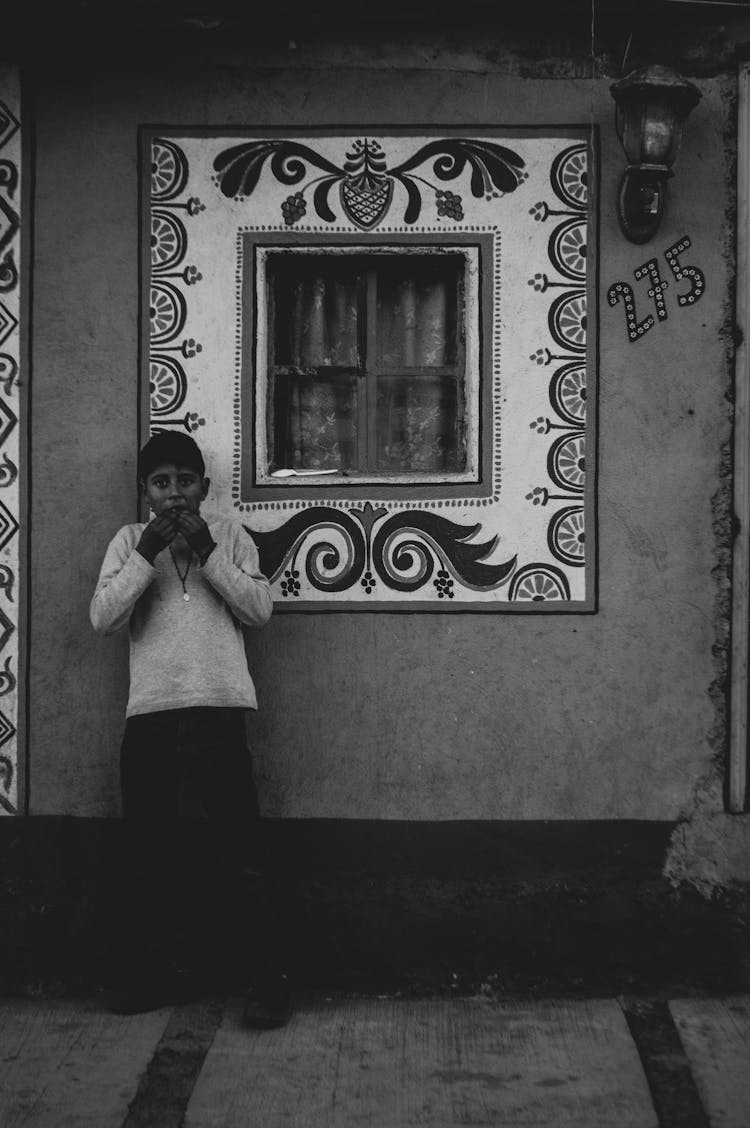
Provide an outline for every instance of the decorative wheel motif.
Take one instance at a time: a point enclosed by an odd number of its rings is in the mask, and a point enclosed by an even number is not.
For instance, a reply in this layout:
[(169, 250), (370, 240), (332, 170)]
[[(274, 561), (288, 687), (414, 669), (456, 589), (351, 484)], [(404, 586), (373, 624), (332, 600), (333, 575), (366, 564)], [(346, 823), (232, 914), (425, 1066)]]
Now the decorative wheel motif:
[(586, 296), (584, 291), (575, 291), (574, 293), (562, 295), (554, 301), (549, 314), (549, 326), (551, 335), (562, 348), (578, 352), (584, 352), (586, 343)]
[(573, 566), (583, 566), (585, 556), (585, 543), (584, 512), (581, 506), (570, 506), (559, 511), (551, 521), (548, 530), (548, 543), (550, 550), (555, 557), (563, 563)]
[(575, 362), (559, 369), (552, 377), (549, 390), (550, 400), (554, 409), (564, 420), (572, 425), (580, 426), (584, 424), (586, 416), (586, 393), (587, 375), (585, 365)]
[(167, 282), (163, 281), (152, 282), (150, 293), (150, 317), (151, 337), (152, 343), (163, 343), (177, 336), (182, 330), (186, 316), (186, 309), (185, 300), (182, 294)]
[(533, 563), (519, 569), (512, 579), (509, 589), (509, 601), (544, 602), (570, 599), (570, 591), (567, 579), (562, 571), (550, 565)]
[(588, 198), (586, 144), (577, 144), (560, 153), (553, 163), (550, 176), (552, 187), (556, 195), (566, 204), (578, 210), (586, 209)]
[(151, 358), (150, 369), (150, 399), (151, 413), (155, 416), (167, 415), (178, 409), (184, 401), (187, 390), (187, 382), (185, 374), (177, 361), (170, 357), (162, 356), (155, 356)]
[(188, 176), (188, 167), (184, 155), (179, 147), (166, 139), (156, 139), (152, 144), (151, 181), (152, 200), (162, 202), (172, 199), (182, 192)]
[(575, 282), (583, 282), (586, 276), (587, 226), (585, 221), (573, 218), (559, 225), (552, 233), (548, 246), (550, 260), (561, 274)]
[(550, 477), (560, 488), (576, 492), (582, 492), (585, 480), (585, 436), (581, 434), (568, 437), (564, 436), (556, 441), (551, 448), (548, 457), (548, 470)]
[(151, 218), (151, 262), (154, 270), (163, 270), (173, 267), (181, 261), (185, 254), (187, 243), (186, 231), (180, 220), (175, 216), (166, 211), (154, 209)]

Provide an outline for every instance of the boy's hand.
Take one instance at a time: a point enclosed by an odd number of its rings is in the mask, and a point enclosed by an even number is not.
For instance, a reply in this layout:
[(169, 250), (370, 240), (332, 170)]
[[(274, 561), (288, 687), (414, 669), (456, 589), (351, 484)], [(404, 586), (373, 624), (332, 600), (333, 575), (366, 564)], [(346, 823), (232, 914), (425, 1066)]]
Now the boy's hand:
[(152, 566), (157, 555), (173, 541), (179, 530), (175, 513), (165, 511), (150, 522), (144, 529), (136, 548), (136, 549)]
[(205, 520), (198, 514), (184, 509), (177, 515), (177, 527), (191, 548), (197, 555), (201, 564), (205, 562), (215, 546), (215, 544)]

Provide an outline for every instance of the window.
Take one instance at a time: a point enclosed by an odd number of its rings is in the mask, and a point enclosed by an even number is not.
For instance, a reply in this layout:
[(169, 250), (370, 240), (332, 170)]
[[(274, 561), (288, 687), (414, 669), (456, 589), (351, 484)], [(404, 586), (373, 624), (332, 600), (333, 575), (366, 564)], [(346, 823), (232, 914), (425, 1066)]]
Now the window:
[(330, 483), (373, 481), (467, 481), (476, 476), (478, 413), (477, 342), (467, 338), (467, 308), (476, 311), (476, 269), (470, 248), (372, 249), (338, 247), (334, 250), (269, 248), (262, 253), (258, 283), (258, 327), (265, 322), (264, 353), (258, 366), (266, 375), (264, 393), (257, 406), (257, 478), (271, 484), (304, 477)]

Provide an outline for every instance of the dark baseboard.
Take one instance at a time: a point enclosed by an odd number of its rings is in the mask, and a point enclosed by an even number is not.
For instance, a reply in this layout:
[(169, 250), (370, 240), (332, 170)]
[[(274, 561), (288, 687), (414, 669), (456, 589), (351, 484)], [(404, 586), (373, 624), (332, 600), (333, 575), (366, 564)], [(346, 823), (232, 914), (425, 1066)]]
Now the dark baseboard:
[[(750, 982), (749, 939), (750, 891), (736, 888), (706, 900), (690, 886), (675, 887), (664, 880), (661, 871), (674, 823), (630, 820), (585, 822), (408, 822), (340, 820), (266, 820), (264, 826), (273, 877), (300, 982), (311, 989), (378, 991), (490, 991), (609, 994), (649, 990), (744, 990)], [(114, 878), (121, 855), (122, 825), (118, 820), (36, 817), (0, 820), (0, 988), (6, 992), (45, 990), (89, 991), (106, 984), (112, 972), (117, 894)], [(180, 822), (180, 844), (186, 875), (187, 921), (200, 927), (204, 971), (227, 967), (228, 929), (217, 913), (206, 823), (188, 818)]]

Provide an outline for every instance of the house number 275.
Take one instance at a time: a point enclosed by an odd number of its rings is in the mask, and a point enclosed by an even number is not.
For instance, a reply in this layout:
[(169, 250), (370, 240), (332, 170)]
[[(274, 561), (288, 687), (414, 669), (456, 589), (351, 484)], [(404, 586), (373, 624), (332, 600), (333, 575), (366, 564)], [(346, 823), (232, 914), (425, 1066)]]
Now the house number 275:
[[(681, 264), (679, 256), (692, 247), (689, 236), (684, 236), (663, 252), (676, 283), (686, 279), (691, 284), (688, 293), (676, 295), (678, 307), (693, 305), (701, 298), (705, 290), (705, 276), (696, 266)], [(655, 317), (651, 313), (639, 322), (636, 317), (634, 291), (628, 282), (617, 282), (610, 286), (607, 297), (610, 306), (615, 307), (621, 299), (624, 303), (627, 333), (631, 342), (641, 339), (655, 324)], [(636, 281), (647, 277), (651, 284), (646, 294), (653, 300), (658, 321), (665, 321), (669, 315), (663, 294), (669, 285), (668, 281), (662, 280), (657, 259), (651, 258), (633, 271)]]

